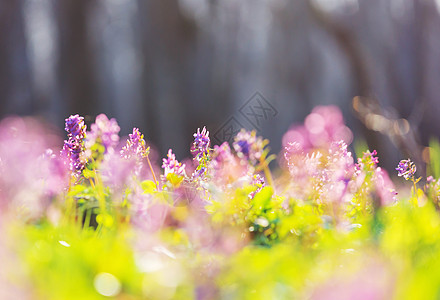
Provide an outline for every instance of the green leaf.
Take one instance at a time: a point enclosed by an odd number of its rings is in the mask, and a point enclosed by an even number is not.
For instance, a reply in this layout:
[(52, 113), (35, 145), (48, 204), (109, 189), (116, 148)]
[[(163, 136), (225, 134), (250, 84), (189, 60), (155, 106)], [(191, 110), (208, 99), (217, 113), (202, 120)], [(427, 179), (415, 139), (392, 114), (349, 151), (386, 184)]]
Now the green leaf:
[(74, 196), (82, 193), (85, 192), (85, 191), (87, 187), (84, 185), (79, 184), (75, 185), (70, 188), (69, 195)]
[(156, 189), (156, 185), (153, 181), (149, 180), (146, 180), (141, 182), (141, 186), (144, 192), (144, 193), (148, 194), (152, 194)]
[(273, 190), (272, 187), (268, 186), (262, 188), (261, 191), (256, 194), (253, 199), (253, 204), (257, 209), (260, 208), (262, 209), (267, 207), (270, 202), (271, 199), (273, 194)]
[(430, 171), (435, 178), (440, 178), (440, 144), (438, 140), (439, 139), (432, 138), (429, 144), (430, 148), (429, 153), (430, 158), (429, 156), (430, 161), (429, 166)]
[(86, 168), (83, 171), (83, 176), (87, 179), (95, 177), (93, 176), (95, 175), (93, 170), (90, 170)]
[(174, 187), (178, 187), (182, 181), (183, 181), (184, 177), (173, 173), (169, 173), (166, 178)]

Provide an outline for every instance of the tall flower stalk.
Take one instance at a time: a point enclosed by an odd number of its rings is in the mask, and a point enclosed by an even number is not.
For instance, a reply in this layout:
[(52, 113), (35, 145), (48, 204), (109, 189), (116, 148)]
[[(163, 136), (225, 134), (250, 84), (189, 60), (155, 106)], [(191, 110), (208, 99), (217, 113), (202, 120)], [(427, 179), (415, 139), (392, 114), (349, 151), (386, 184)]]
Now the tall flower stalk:
[(120, 153), (123, 158), (128, 159), (133, 159), (137, 161), (138, 169), (137, 171), (139, 172), (142, 165), (142, 160), (145, 158), (147, 161), (150, 170), (153, 177), (154, 182), (156, 186), (157, 190), (160, 190), (160, 186), (156, 176), (149, 158), (150, 148), (146, 146), (146, 142), (145, 142), (143, 134), (140, 132), (138, 128), (133, 128), (133, 132), (129, 135), (129, 139), (127, 139), (126, 144), (122, 149)]
[(209, 161), (210, 163), (210, 143), (209, 132), (204, 126), (201, 132), (199, 127), (196, 133), (194, 133), (194, 140), (191, 151), (193, 155), (193, 160), (197, 163), (197, 167), (192, 176), (193, 180), (197, 180), (202, 179), (205, 177)]
[(417, 183), (420, 181), (421, 177), (417, 178), (416, 179), (415, 174), (417, 170), (416, 165), (409, 159), (405, 160), (401, 160), (396, 168), (399, 177), (403, 177), (406, 180), (411, 180), (413, 183), (413, 198), (414, 204), (417, 204), (418, 200), (418, 194)]
[(64, 145), (63, 147), (62, 154), (68, 159), (71, 172), (74, 176), (78, 176), (84, 168), (86, 163), (84, 142), (86, 135), (86, 126), (84, 122), (84, 118), (78, 115), (72, 115), (65, 120), (65, 129), (68, 134), (68, 139), (64, 141)]
[(257, 135), (255, 130), (251, 131), (247, 131), (243, 129), (235, 136), (233, 144), (233, 147), (237, 154), (239, 158), (243, 160), (248, 162), (257, 172), (263, 170), (266, 178), (270, 186), (275, 190), (275, 186), (273, 178), (269, 168), (269, 164), (274, 158), (275, 160), (275, 155), (268, 156), (270, 150), (266, 146), (268, 145), (269, 141)]

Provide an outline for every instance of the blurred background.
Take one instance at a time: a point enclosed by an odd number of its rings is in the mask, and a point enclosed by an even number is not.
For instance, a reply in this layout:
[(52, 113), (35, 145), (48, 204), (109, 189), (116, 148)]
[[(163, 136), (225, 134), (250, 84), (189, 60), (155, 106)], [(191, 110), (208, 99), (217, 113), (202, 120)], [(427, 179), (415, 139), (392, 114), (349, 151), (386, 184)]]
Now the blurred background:
[(180, 158), (188, 156), (193, 131), (205, 124), (218, 141), (225, 140), (240, 126), (256, 130), (271, 141), (271, 147), (275, 153), (281, 149), (283, 136), (292, 124), (300, 123), (316, 105), (337, 105), (357, 140), (365, 140), (370, 148), (378, 150), (382, 165), (391, 170), (401, 158), (411, 157), (420, 164), (426, 157), (426, 146), (430, 137), (440, 134), (440, 13), (440, 0), (82, 0), (2, 0), (0, 4), (0, 118), (11, 114), (39, 116), (63, 130), (65, 117), (77, 113), (85, 116), (89, 125), (99, 112), (118, 119), (122, 135), (127, 135), (133, 126), (139, 127), (148, 141), (156, 145), (162, 157), (171, 146)]

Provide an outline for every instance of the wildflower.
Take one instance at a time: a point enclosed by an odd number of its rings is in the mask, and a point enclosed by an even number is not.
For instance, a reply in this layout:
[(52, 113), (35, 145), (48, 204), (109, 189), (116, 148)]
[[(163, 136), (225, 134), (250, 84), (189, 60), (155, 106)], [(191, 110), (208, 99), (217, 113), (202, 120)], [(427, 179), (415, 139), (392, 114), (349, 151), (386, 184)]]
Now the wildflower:
[(194, 133), (194, 141), (191, 150), (194, 156), (194, 160), (197, 161), (197, 166), (196, 170), (192, 174), (191, 180), (194, 181), (200, 182), (200, 180), (204, 180), (208, 169), (208, 164), (210, 160), (209, 153), (211, 149), (209, 148), (210, 144), (209, 131), (206, 130), (206, 127), (204, 127), (200, 133), (200, 128), (198, 128), (196, 133)]
[(105, 153), (112, 151), (119, 141), (119, 134), (120, 128), (118, 125), (117, 121), (113, 118), (109, 120), (105, 114), (101, 114), (96, 117), (95, 123), (91, 125), (91, 131), (87, 135), (87, 139), (86, 143), (88, 148), (92, 146), (96, 143), (99, 143), (103, 145), (105, 149)]
[(239, 157), (246, 159), (250, 161), (254, 164), (259, 161), (263, 154), (264, 146), (265, 148), (266, 143), (261, 137), (257, 137), (255, 131), (250, 132), (243, 129), (237, 134), (234, 140), (233, 147)]
[(164, 170), (164, 175), (165, 179), (169, 174), (174, 174), (180, 176), (186, 176), (185, 169), (185, 164), (183, 164), (177, 161), (175, 157), (175, 154), (173, 154), (171, 149), (170, 148), (167, 155), (167, 159), (163, 158), (163, 162), (162, 167)]
[(209, 135), (209, 131), (206, 130), (206, 127), (203, 127), (202, 131), (200, 133), (200, 128), (198, 128), (196, 133), (194, 133), (194, 139), (193, 146), (191, 151), (193, 152), (194, 158), (195, 159), (200, 162), (202, 160), (203, 156), (208, 154), (209, 152), (210, 140)]
[(5, 206), (19, 208), (21, 216), (32, 219), (41, 217), (49, 204), (52, 197), (57, 194), (62, 192), (67, 184), (67, 180), (69, 176), (66, 166), (51, 150), (47, 151), (48, 148), (60, 142), (52, 135), (48, 135), (45, 127), (35, 120), (28, 118), (9, 117), (0, 122), (0, 199), (1, 216), (5, 211)]
[(248, 164), (242, 164), (239, 160), (232, 152), (228, 142), (224, 142), (219, 146), (215, 145), (213, 150), (212, 159), (209, 166), (209, 171), (212, 178), (216, 185), (225, 186), (231, 184), (235, 185), (236, 184), (240, 185), (240, 178), (245, 177), (251, 172)]
[(377, 156), (377, 151), (373, 149), (373, 153), (368, 150), (367, 151), (363, 153), (363, 157), (362, 158), (358, 158), (358, 162), (355, 166), (356, 175), (358, 175), (362, 172), (360, 171), (365, 168), (366, 171), (373, 171), (376, 167), (379, 162), (379, 160)]
[(266, 185), (264, 177), (260, 176), (259, 174), (255, 174), (252, 179), (251, 181), (251, 185), (256, 186), (257, 188), (256, 190), (252, 192), (248, 195), (249, 199), (253, 199), (253, 198), (257, 193), (261, 191), (264, 186)]
[(284, 135), (282, 139), (283, 146), (287, 146), (289, 142), (298, 142), (306, 152), (315, 148), (327, 148), (333, 142), (343, 140), (349, 145), (354, 137), (350, 129), (345, 125), (342, 113), (338, 107), (334, 106), (317, 106), (312, 111), (305, 119), (304, 125), (296, 126), (291, 127)]
[(398, 165), (396, 169), (398, 171), (398, 175), (399, 177), (403, 177), (406, 179), (404, 180), (414, 179), (414, 176), (416, 171), (416, 167), (414, 163), (409, 159), (405, 160), (401, 160)]
[(297, 142), (289, 142), (285, 148), (286, 152), (285, 151), (284, 156), (287, 161), (289, 160), (291, 155), (301, 155), (303, 154), (303, 150), (301, 145)]
[(377, 193), (381, 201), (381, 205), (390, 205), (396, 202), (397, 202), (397, 194), (398, 194), (394, 187), (393, 183), (389, 177), (387, 172), (379, 167), (376, 169), (375, 176), (375, 185)]
[(143, 137), (143, 134), (141, 134), (138, 128), (133, 128), (133, 133), (129, 134), (129, 138), (126, 143), (126, 145), (122, 148), (121, 153), (120, 151), (122, 157), (126, 159), (135, 158), (139, 159), (147, 157), (149, 153), (149, 147), (146, 147), (146, 143)]
[(64, 145), (61, 154), (69, 160), (69, 164), (71, 172), (79, 172), (83, 169), (84, 169), (86, 161), (85, 160), (83, 143), (74, 139), (64, 140)]
[[(353, 174), (354, 168), (354, 163), (351, 152), (348, 151), (348, 146), (342, 139), (341, 141), (332, 143), (329, 150), (329, 154), (327, 158), (329, 164), (328, 168), (333, 170), (334, 175), (334, 179), (338, 180), (342, 180), (347, 183), (351, 178)], [(378, 161), (376, 157), (375, 161)]]
[(65, 140), (62, 152), (62, 156), (66, 157), (69, 161), (70, 170), (78, 175), (78, 174), (85, 166), (86, 161), (85, 157), (85, 153), (84, 140), (86, 136), (86, 126), (84, 123), (84, 118), (78, 115), (72, 115), (65, 120), (65, 129), (68, 134), (68, 140)]
[(124, 186), (129, 183), (132, 170), (136, 168), (136, 162), (133, 160), (128, 160), (121, 157), (118, 153), (112, 152), (114, 153), (109, 153), (107, 159), (99, 166), (99, 170), (102, 177), (103, 182), (114, 190), (120, 192), (121, 192)]
[(223, 142), (220, 146), (216, 145), (214, 147), (213, 156), (213, 160), (214, 168), (218, 168), (220, 165), (224, 163), (233, 161), (234, 157), (232, 153), (229, 145), (228, 142)]
[(75, 115), (71, 115), (69, 118), (65, 119), (65, 129), (68, 133), (68, 137), (71, 138), (78, 139), (76, 140), (81, 140), (85, 138), (86, 129), (86, 125), (84, 123), (84, 118), (82, 117), (77, 114)]
[(206, 174), (207, 168), (205, 167), (200, 167), (202, 168), (198, 168), (193, 172), (192, 176), (192, 180), (194, 180), (203, 179), (203, 175)]

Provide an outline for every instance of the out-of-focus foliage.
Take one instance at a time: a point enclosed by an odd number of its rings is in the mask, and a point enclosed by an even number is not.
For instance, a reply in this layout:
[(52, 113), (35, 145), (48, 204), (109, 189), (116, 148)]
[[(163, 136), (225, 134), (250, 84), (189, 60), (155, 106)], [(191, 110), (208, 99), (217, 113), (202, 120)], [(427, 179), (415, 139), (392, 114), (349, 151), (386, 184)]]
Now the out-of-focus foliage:
[[(387, 173), (380, 167), (376, 151), (366, 151), (355, 161), (343, 140), (319, 139), (313, 126), (301, 129), (304, 139), (289, 141), (279, 160), (282, 168), (275, 178), (270, 171), (268, 142), (252, 132), (241, 131), (236, 137), (231, 147), (226, 143), (212, 148), (208, 130), (197, 131), (192, 148), (193, 160), (182, 165), (170, 150), (163, 162), (163, 174), (150, 159), (150, 149), (137, 128), (122, 145), (118, 145), (116, 121), (99, 116), (89, 132), (80, 116), (72, 116), (65, 121), (68, 137), (61, 152), (44, 131), (31, 120), (9, 119), (0, 123), (0, 194), (1, 216), (0, 255), (5, 264), (0, 273), (0, 298), (43, 299), (234, 299), (437, 299), (440, 292), (440, 183), (434, 175), (422, 180), (416, 176), (416, 167), (411, 160), (402, 160), (397, 167), (398, 175), (405, 177), (398, 195)], [(105, 135), (115, 141), (106, 143)], [(332, 123), (325, 129), (332, 133)], [(433, 155), (438, 147), (432, 143)]]

